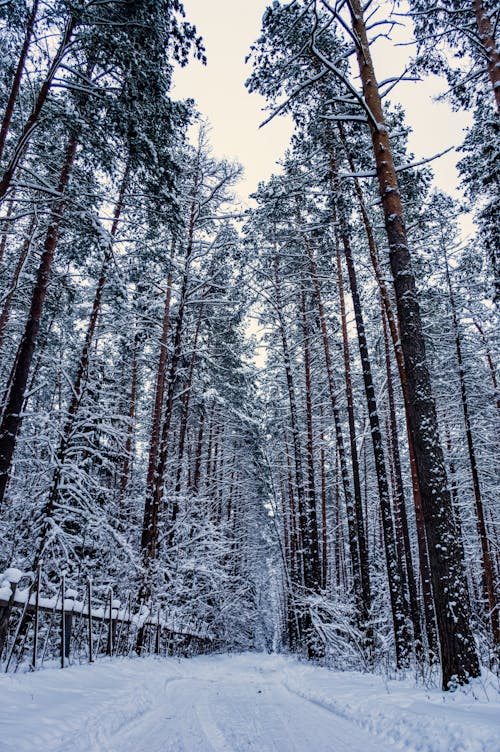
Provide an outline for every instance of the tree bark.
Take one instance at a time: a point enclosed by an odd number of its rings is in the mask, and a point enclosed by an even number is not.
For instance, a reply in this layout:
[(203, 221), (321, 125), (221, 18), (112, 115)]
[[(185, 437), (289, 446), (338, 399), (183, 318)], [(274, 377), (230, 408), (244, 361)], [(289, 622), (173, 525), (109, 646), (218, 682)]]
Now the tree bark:
[[(380, 292), (393, 346), (404, 402), (408, 450), (419, 554), (419, 566), (424, 606), (426, 633), (430, 661), (435, 662), (439, 656), (435, 613), (431, 579), (429, 557), (422, 504), (422, 500), (414, 447), (414, 440), (410, 424), (410, 402), (404, 357), (400, 339), (399, 324), (391, 302), (389, 292), (379, 265), (378, 254), (372, 226), (358, 179), (354, 177), (354, 186), (367, 238), (370, 258)], [(348, 147), (342, 122), (338, 124), (340, 137), (344, 147), (351, 171), (356, 172), (355, 165)]]
[(395, 487), (394, 499), (396, 528), (396, 533), (401, 540), (406, 570), (406, 577), (416, 656), (422, 658), (423, 643), (416, 583), (412, 559), (404, 490), (402, 475), (397, 424), (388, 333), (383, 303), (381, 309), (383, 328), (389, 410), (389, 426), (390, 448), (393, 462)]
[[(161, 425), (162, 410), (164, 395), (165, 380), (167, 360), (167, 348), (170, 318), (170, 311), (172, 287), (172, 271), (170, 267), (167, 277), (161, 337), (156, 380), (155, 391), (151, 423), (150, 440), (150, 444), (146, 482), (146, 493), (151, 493), (153, 487), (159, 444)], [(176, 241), (172, 240), (171, 253), (171, 261), (173, 261)]]
[(339, 296), (344, 364), (344, 373), (350, 442), (351, 462), (353, 478), (354, 496), (354, 501), (356, 513), (356, 523), (360, 554), (360, 564), (363, 569), (362, 576), (366, 592), (370, 593), (369, 559), (365, 531), (365, 523), (361, 492), (359, 461), (357, 446), (357, 440), (355, 423), (354, 404), (348, 334), (343, 275), (340, 251), (337, 234), (335, 234), (335, 250), (337, 273), (337, 280)]
[(4, 115), (0, 129), (0, 160), (2, 159), (6, 140), (13, 114), (15, 105), (20, 87), (27, 56), (33, 33), (40, 0), (34, 0), (27, 21), (25, 36), (12, 82), (10, 91)]
[(4, 302), (0, 316), (0, 351), (2, 347), (6, 329), (10, 316), (12, 300), (16, 291), (19, 279), (22, 272), (32, 244), (36, 228), (36, 219), (34, 216), (31, 221), (27, 236), (23, 244), (22, 249), (15, 267), (8, 293), (5, 297)]
[(497, 47), (489, 15), (482, 0), (473, 0), (473, 6), (480, 38), (487, 58), (487, 69), (490, 79), (498, 111), (500, 112), (500, 53)]
[(30, 308), (18, 354), (9, 395), (0, 426), (0, 509), (4, 500), (18, 433), (22, 422), (22, 407), (35, 347), (38, 337), (45, 299), (59, 234), (60, 225), (66, 205), (64, 193), (68, 183), (76, 154), (77, 142), (75, 138), (71, 137), (68, 144), (64, 161), (57, 185), (57, 192), (61, 197), (56, 204), (46, 236)]
[(28, 117), (15, 146), (9, 162), (5, 171), (0, 181), (0, 203), (1, 203), (10, 186), (19, 161), (23, 155), (32, 134), (35, 129), (48, 96), (55, 75), (69, 44), (76, 25), (76, 19), (72, 16), (66, 24), (60, 44), (40, 89), (31, 113)]
[(298, 415), (295, 386), (291, 366), (286, 324), (284, 316), (278, 258), (276, 255), (273, 266), (276, 304), (283, 356), (283, 362), (286, 376), (290, 413), (290, 427), (292, 440), (299, 527), (302, 541), (304, 576), (304, 585), (307, 590), (317, 591), (319, 584), (318, 576), (319, 572), (319, 557), (317, 545), (317, 534), (315, 540), (310, 525), (310, 519), (308, 513), (302, 461), (302, 453), (300, 443)]
[(121, 470), (120, 481), (120, 493), (122, 501), (126, 493), (129, 483), (133, 456), (134, 440), (134, 427), (137, 403), (138, 360), (138, 356), (139, 334), (137, 332), (134, 337), (132, 353), (131, 384), (130, 391), (128, 417), (127, 436), (124, 449), (124, 457)]
[[(358, 341), (370, 428), (382, 519), (385, 553), (395, 640), (397, 667), (408, 665), (408, 653), (409, 637), (407, 629), (406, 616), (407, 608), (402, 587), (402, 564), (399, 560), (392, 517), (392, 512), (380, 424), (363, 317), (352, 250), (344, 218), (339, 210), (339, 215), (344, 254), (346, 259), (357, 332)], [(337, 173), (334, 162), (332, 168), (334, 177)]]
[(466, 588), (464, 568), (455, 534), (453, 515), (429, 374), (426, 359), (424, 338), (403, 213), (403, 209), (388, 131), (386, 127), (360, 0), (351, 0), (349, 4), (353, 31), (357, 40), (357, 55), (364, 99), (370, 112), (369, 121), (386, 229), (390, 250), (390, 262), (393, 275), (403, 351), (408, 382), (410, 427), (415, 440), (415, 455), (418, 471), (431, 568), (431, 572), (440, 644), (443, 686), (446, 690), (455, 682), (464, 683), (481, 673), (470, 624), (470, 607)]
[(90, 354), (99, 318), (103, 294), (107, 278), (108, 267), (112, 257), (112, 250), (113, 240), (116, 234), (123, 207), (124, 198), (128, 184), (129, 174), (129, 164), (126, 165), (115, 207), (109, 242), (106, 247), (99, 277), (89, 318), (86, 334), (72, 386), (71, 398), (68, 407), (64, 426), (57, 454), (56, 465), (53, 475), (51, 489), (41, 515), (42, 523), (42, 529), (34, 559), (34, 569), (38, 566), (43, 552), (49, 530), (50, 521), (59, 497), (63, 468), (67, 453), (70, 445), (75, 418), (79, 409), (90, 360)]
[(484, 508), (480, 486), (476, 455), (471, 425), (469, 405), (465, 380), (465, 373), (459, 324), (446, 249), (443, 241), (444, 266), (450, 304), (460, 387), (461, 400), (464, 420), (467, 446), (475, 501), (476, 519), (482, 554), (482, 581), (484, 605), (488, 615), (493, 642), (496, 647), (500, 647), (500, 629), (497, 598), (498, 588), (495, 577), (485, 519)]
[(304, 242), (315, 293), (318, 309), (330, 400), (333, 414), (338, 455), (347, 515), (349, 547), (352, 567), (353, 581), (358, 623), (360, 627), (365, 633), (368, 653), (372, 652), (371, 635), (371, 628), (369, 624), (371, 604), (370, 583), (365, 574), (369, 572), (368, 561), (361, 562), (361, 553), (358, 535), (358, 523), (356, 510), (350, 487), (348, 469), (339, 408), (335, 389), (333, 367), (330, 350), (326, 319), (321, 293), (321, 288), (317, 271), (316, 265), (308, 238), (304, 235)]
[(315, 567), (314, 578), (316, 583), (320, 583), (322, 579), (320, 562), (318, 532), (316, 491), (314, 457), (314, 444), (312, 400), (311, 362), (310, 345), (310, 335), (306, 307), (305, 293), (302, 288), (301, 295), (301, 307), (303, 342), (304, 369), (307, 435), (306, 451), (307, 473), (307, 506), (308, 526), (310, 531), (313, 561)]

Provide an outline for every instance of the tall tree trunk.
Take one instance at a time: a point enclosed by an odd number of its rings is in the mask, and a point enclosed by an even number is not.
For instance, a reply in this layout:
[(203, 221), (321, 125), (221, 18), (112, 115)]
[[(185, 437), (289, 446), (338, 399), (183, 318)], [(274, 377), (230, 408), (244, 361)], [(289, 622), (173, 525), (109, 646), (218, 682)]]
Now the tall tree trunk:
[[(396, 650), (397, 667), (407, 665), (409, 638), (405, 615), (407, 608), (403, 591), (401, 573), (403, 563), (399, 561), (392, 516), (391, 502), (385, 462), (382, 434), (380, 424), (362, 311), (352, 250), (344, 219), (340, 210), (339, 216), (342, 239), (347, 266), (355, 318), (370, 429), (382, 518), (384, 541)], [(336, 166), (332, 158), (332, 171), (334, 183), (334, 190), (337, 190)]]
[(326, 317), (322, 300), (320, 283), (314, 258), (308, 238), (304, 235), (304, 242), (315, 293), (318, 309), (326, 369), (329, 394), (334, 420), (336, 441), (343, 489), (347, 515), (349, 547), (352, 569), (358, 624), (365, 633), (368, 653), (372, 652), (371, 628), (369, 624), (371, 603), (370, 584), (367, 575), (369, 571), (368, 561), (361, 561), (361, 553), (358, 532), (358, 520), (356, 507), (352, 497), (341, 421), (334, 381), (334, 375), (328, 335)]
[(327, 504), (326, 473), (325, 461), (326, 455), (324, 441), (323, 416), (323, 409), (321, 405), (320, 414), (321, 425), (320, 442), (320, 461), (321, 483), (321, 504), (322, 540), (321, 553), (322, 551), (322, 588), (326, 590), (328, 579), (328, 539), (327, 516)]
[(485, 519), (484, 508), (480, 486), (476, 455), (472, 432), (468, 399), (465, 378), (460, 330), (454, 295), (452, 286), (446, 249), (443, 242), (444, 265), (451, 311), (460, 386), (460, 390), (468, 453), (475, 501), (476, 517), (482, 555), (482, 580), (484, 605), (488, 613), (493, 642), (498, 648), (500, 644), (500, 629), (497, 596), (499, 590), (498, 585), (495, 581), (493, 564)]
[(56, 458), (56, 465), (52, 479), (52, 485), (41, 515), (42, 523), (42, 528), (32, 567), (37, 567), (44, 550), (52, 516), (59, 497), (64, 464), (71, 441), (74, 424), (81, 400), (89, 366), (91, 350), (99, 318), (104, 290), (107, 279), (108, 268), (112, 257), (113, 240), (116, 234), (123, 207), (124, 199), (129, 177), (129, 167), (127, 163), (124, 173), (117, 202), (115, 208), (109, 241), (106, 247), (99, 277), (96, 287), (84, 342), (72, 385), (71, 397), (67, 411), (66, 418)]
[(197, 353), (197, 346), (202, 320), (204, 305), (202, 302), (199, 307), (198, 317), (196, 323), (191, 356), (187, 380), (182, 397), (178, 449), (177, 466), (174, 493), (174, 499), (171, 520), (174, 524), (179, 511), (178, 502), (178, 496), (181, 491), (182, 469), (189, 415), (189, 410), (193, 379)]
[(316, 583), (321, 583), (321, 571), (319, 549), (315, 473), (314, 460), (314, 444), (312, 398), (311, 364), (310, 341), (310, 334), (307, 316), (305, 295), (304, 288), (301, 292), (301, 307), (303, 342), (305, 392), (307, 437), (306, 452), (307, 474), (307, 508), (308, 524), (311, 538), (312, 556), (315, 568), (314, 577)]
[(31, 221), (27, 236), (23, 244), (22, 249), (17, 262), (13, 273), (9, 290), (4, 299), (4, 303), (0, 315), (0, 351), (2, 347), (6, 329), (10, 315), (12, 300), (15, 294), (20, 276), (22, 272), (32, 245), (36, 229), (36, 217), (33, 217)]
[(204, 431), (205, 413), (205, 409), (203, 406), (202, 408), (199, 420), (198, 434), (196, 445), (194, 470), (193, 473), (193, 479), (192, 490), (194, 496), (198, 495), (200, 487), (202, 456)]
[[(179, 303), (173, 345), (172, 356), (168, 373), (166, 402), (160, 440), (156, 453), (156, 465), (151, 485), (146, 489), (146, 493), (141, 540), (141, 547), (144, 565), (147, 570), (157, 554), (158, 524), (158, 517), (163, 496), (163, 488), (168, 452), (168, 444), (173, 413), (175, 388), (177, 376), (177, 372), (182, 349), (182, 339), (185, 309), (190, 275), (190, 265), (192, 253), (197, 212), (195, 200), (197, 195), (199, 175), (199, 168), (197, 168), (193, 182), (192, 199), (188, 232), (188, 240), (185, 253), (184, 268), (179, 295)], [(140, 599), (144, 600), (149, 598), (149, 585), (146, 575), (141, 586)], [(160, 403), (160, 397), (158, 392), (155, 397), (155, 412)], [(164, 386), (161, 382), (160, 387), (163, 392)]]
[(371, 115), (369, 121), (386, 229), (390, 250), (390, 262), (393, 275), (403, 351), (408, 382), (410, 427), (415, 440), (415, 457), (418, 471), (431, 568), (431, 573), (441, 651), (443, 687), (447, 689), (453, 682), (464, 683), (481, 672), (470, 624), (470, 612), (463, 565), (453, 523), (453, 515), (429, 374), (427, 364), (422, 326), (396, 171), (388, 132), (385, 121), (360, 0), (350, 0), (352, 27), (357, 40), (357, 55), (364, 99)]
[(13, 190), (4, 216), (2, 219), (2, 223), (0, 238), (0, 265), (2, 264), (7, 246), (7, 243), (11, 226), (13, 223), (11, 218), (15, 207), (15, 192)]
[(287, 436), (287, 430), (283, 425), (283, 432), (284, 450), (286, 458), (288, 496), (290, 515), (290, 542), (291, 564), (291, 571), (292, 585), (303, 585), (303, 568), (302, 557), (300, 553), (302, 549), (295, 498), (290, 452)]
[(348, 332), (347, 327), (347, 318), (345, 301), (344, 283), (338, 237), (335, 233), (335, 250), (337, 273), (337, 281), (339, 297), (344, 364), (344, 373), (348, 419), (352, 472), (353, 476), (354, 498), (356, 513), (357, 532), (360, 552), (360, 564), (364, 570), (362, 575), (366, 590), (370, 593), (369, 560), (365, 530), (365, 523), (361, 492), (360, 474), (355, 421), (354, 406)]
[(498, 111), (500, 112), (500, 53), (497, 47), (493, 29), (491, 23), (490, 15), (482, 0), (473, 0), (473, 5), (480, 38), (483, 46), (487, 61), (487, 69), (490, 79)]
[(483, 327), (474, 319), (473, 320), (474, 325), (478, 331), (485, 348), (485, 352), (492, 383), (494, 396), (497, 408), (500, 414), (500, 394), (497, 381), (496, 372), (490, 350)]
[[(407, 434), (408, 450), (419, 554), (419, 566), (424, 606), (427, 643), (431, 662), (435, 662), (439, 656), (433, 593), (432, 588), (429, 557), (419, 480), (415, 456), (414, 439), (410, 424), (410, 401), (404, 357), (400, 339), (399, 324), (391, 302), (390, 295), (379, 262), (376, 244), (372, 226), (358, 179), (354, 178), (355, 191), (367, 238), (370, 258), (381, 296), (393, 345), (403, 396)], [(340, 137), (344, 147), (351, 171), (356, 172), (352, 156), (348, 147), (343, 124), (339, 121), (338, 126)]]
[(381, 310), (383, 329), (389, 410), (389, 425), (390, 447), (393, 461), (395, 488), (394, 499), (396, 526), (397, 535), (401, 537), (405, 564), (408, 593), (415, 647), (417, 658), (422, 658), (423, 643), (416, 583), (412, 559), (404, 490), (402, 475), (396, 414), (389, 342), (386, 319), (383, 304)]
[(18, 354), (9, 395), (0, 426), (0, 509), (4, 500), (16, 442), (22, 419), (21, 412), (27, 383), (40, 326), (47, 289), (59, 235), (59, 230), (66, 204), (65, 192), (71, 172), (76, 153), (77, 143), (75, 138), (71, 137), (68, 144), (64, 161), (57, 185), (57, 193), (61, 196), (52, 212), (50, 224), (46, 236), (30, 308)]
[[(320, 575), (319, 556), (317, 536), (311, 526), (311, 519), (309, 513), (302, 464), (302, 452), (300, 442), (298, 414), (295, 387), (292, 371), (286, 323), (282, 298), (278, 256), (276, 255), (273, 262), (275, 299), (283, 356), (283, 363), (286, 377), (289, 403), (290, 426), (293, 450), (299, 533), (301, 540), (300, 549), (302, 553), (305, 595), (316, 592), (320, 589)], [(299, 619), (309, 654), (314, 655), (310, 609), (302, 607)]]
[[(164, 397), (165, 379), (168, 353), (167, 349), (169, 329), (172, 286), (172, 272), (170, 267), (168, 274), (166, 286), (161, 336), (156, 379), (154, 400), (152, 413), (150, 435), (150, 443), (146, 481), (146, 495), (151, 495), (153, 491), (155, 472), (158, 454), (161, 426), (162, 410)], [(175, 243), (172, 239), (171, 261), (173, 261)]]
[(124, 449), (124, 457), (121, 470), (120, 479), (120, 494), (122, 499), (124, 498), (129, 484), (133, 456), (135, 425), (135, 419), (137, 404), (138, 359), (139, 333), (135, 333), (134, 337), (132, 353), (131, 384), (130, 391), (128, 417), (127, 436)]
[(50, 91), (54, 77), (66, 52), (76, 25), (76, 19), (72, 16), (66, 24), (61, 41), (34, 103), (33, 109), (28, 117), (11, 155), (10, 160), (4, 173), (0, 181), (0, 204), (11, 184), (15, 171), (20, 160), (38, 123), (42, 111)]
[(39, 5), (39, 0), (33, 0), (32, 8), (28, 16), (23, 44), (21, 48), (17, 65), (15, 70), (7, 103), (4, 115), (0, 129), (0, 161), (2, 158), (6, 140), (13, 114), (15, 105), (20, 87), (27, 56), (33, 34), (37, 14)]

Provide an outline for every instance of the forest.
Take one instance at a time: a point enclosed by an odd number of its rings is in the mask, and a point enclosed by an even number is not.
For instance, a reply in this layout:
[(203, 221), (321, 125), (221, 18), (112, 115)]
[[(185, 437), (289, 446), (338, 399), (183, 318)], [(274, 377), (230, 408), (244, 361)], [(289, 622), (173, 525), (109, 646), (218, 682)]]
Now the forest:
[[(68, 587), (113, 594), (137, 613), (153, 604), (178, 622), (204, 626), (216, 651), (276, 651), (336, 669), (399, 673), (411, 671), (449, 691), (500, 665), (500, 625), (498, 308), (500, 301), (500, 49), (497, 41), (500, 6), (494, 1), (294, 0), (269, 4), (259, 35), (247, 53), (247, 90), (265, 97), (264, 123), (285, 115), (293, 120), (294, 134), (270, 180), (261, 182), (243, 210), (234, 196), (243, 168), (212, 153), (209, 130), (193, 99), (177, 100), (172, 92), (176, 69), (207, 60), (202, 31), (177, 0), (0, 0), (0, 572), (18, 571), (38, 591), (56, 596), (62, 574)], [(442, 77), (451, 110), (473, 112), (473, 122), (456, 147), (462, 199), (434, 187), (431, 163), (412, 154), (407, 140), (412, 127), (397, 99), (398, 85), (433, 74)], [(379, 81), (373, 50), (398, 24), (405, 24), (414, 44), (411, 66)], [(0, 650), (7, 650), (12, 622), (8, 574), (0, 582)], [(146, 635), (139, 629), (134, 650), (141, 655)], [(472, 232), (463, 233), (463, 214), (471, 218)]]

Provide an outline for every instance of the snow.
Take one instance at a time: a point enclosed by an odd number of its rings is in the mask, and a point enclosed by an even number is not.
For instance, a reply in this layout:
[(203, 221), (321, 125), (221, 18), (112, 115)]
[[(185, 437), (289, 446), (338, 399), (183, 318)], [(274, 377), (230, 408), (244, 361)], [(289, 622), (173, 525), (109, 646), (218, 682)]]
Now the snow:
[(283, 656), (248, 653), (241, 655), (204, 656), (191, 659), (106, 659), (94, 665), (73, 666), (64, 670), (52, 668), (32, 673), (0, 676), (0, 705), (3, 719), (0, 723), (0, 752), (126, 752), (358, 752), (393, 752), (397, 750), (425, 752), (500, 752), (500, 697), (491, 677), (476, 682), (470, 689), (450, 694), (416, 685), (413, 680), (386, 681), (382, 677), (351, 672), (330, 671)]
[(11, 583), (16, 584), (18, 583), (22, 576), (22, 572), (18, 569), (14, 567), (10, 567), (3, 572), (0, 576), (0, 580), (5, 580)]

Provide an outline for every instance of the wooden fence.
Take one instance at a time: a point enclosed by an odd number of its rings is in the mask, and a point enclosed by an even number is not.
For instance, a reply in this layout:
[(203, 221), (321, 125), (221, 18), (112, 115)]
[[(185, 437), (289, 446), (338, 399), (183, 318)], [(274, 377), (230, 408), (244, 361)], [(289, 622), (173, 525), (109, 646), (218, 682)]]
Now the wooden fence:
[(180, 624), (169, 618), (152, 604), (137, 606), (129, 594), (124, 604), (113, 597), (113, 589), (109, 588), (97, 599), (90, 578), (85, 584), (81, 601), (77, 591), (67, 587), (65, 575), (61, 576), (57, 594), (51, 597), (44, 597), (41, 592), (41, 568), (35, 573), (22, 574), (18, 569), (11, 568), (0, 574), (0, 663), (4, 672), (17, 671), (21, 665), (35, 670), (47, 661), (59, 660), (61, 669), (73, 662), (92, 662), (100, 655), (130, 655), (134, 653), (162, 655), (192, 655), (215, 650), (215, 642), (212, 635), (199, 624)]

